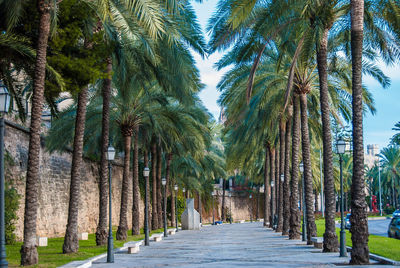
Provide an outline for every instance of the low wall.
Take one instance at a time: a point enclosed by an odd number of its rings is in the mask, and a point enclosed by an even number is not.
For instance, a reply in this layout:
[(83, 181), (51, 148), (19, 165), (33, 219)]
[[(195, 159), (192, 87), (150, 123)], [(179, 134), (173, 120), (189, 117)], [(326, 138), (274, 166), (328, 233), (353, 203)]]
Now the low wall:
[[(54, 153), (50, 154), (46, 151), (43, 142), (40, 154), (40, 177), (38, 199), (39, 205), (37, 223), (37, 234), (40, 236), (55, 237), (64, 236), (66, 227), (68, 212), (71, 160), (72, 154), (67, 152), (63, 153)], [(5, 172), (6, 179), (11, 182), (21, 196), (20, 205), (17, 213), (18, 219), (15, 232), (18, 239), (22, 239), (23, 231), (26, 176), (28, 157), (29, 133), (22, 128), (8, 124), (7, 123), (5, 131), (6, 167)], [(95, 232), (98, 223), (99, 205), (99, 189), (98, 185), (99, 177), (99, 164), (85, 159), (82, 168), (82, 176), (79, 211), (79, 232), (87, 232), (91, 233)], [(122, 172), (123, 170), (121, 166), (113, 166), (113, 173), (112, 191), (113, 225), (118, 225), (122, 179)], [(141, 201), (140, 208), (140, 223), (143, 224), (143, 204)], [(132, 194), (129, 194), (128, 208), (132, 208)], [(128, 221), (131, 227), (131, 209), (128, 209)]]
[[(225, 211), (229, 213), (230, 209), (232, 212), (232, 217), (233, 221), (248, 220), (251, 218), (254, 220), (258, 214), (258, 217), (259, 218), (263, 218), (263, 194), (260, 194), (258, 200), (256, 194), (253, 194), (253, 198), (250, 200), (247, 194), (243, 193), (238, 193), (234, 192), (230, 198), (226, 192), (225, 201)], [(214, 211), (215, 220), (221, 220), (222, 206), (222, 194), (220, 194), (215, 198)], [(203, 205), (202, 212), (202, 223), (212, 223), (212, 210), (206, 211)], [(258, 213), (257, 212), (257, 201), (259, 202), (258, 209)], [(197, 206), (196, 207), (198, 210), (198, 201), (196, 201)]]

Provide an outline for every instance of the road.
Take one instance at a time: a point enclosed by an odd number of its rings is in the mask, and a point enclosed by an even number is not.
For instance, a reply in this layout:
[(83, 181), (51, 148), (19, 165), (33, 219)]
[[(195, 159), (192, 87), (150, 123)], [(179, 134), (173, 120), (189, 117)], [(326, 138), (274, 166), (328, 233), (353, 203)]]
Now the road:
[[(368, 225), (369, 233), (375, 235), (383, 236), (387, 237), (388, 236), (387, 233), (388, 227), (391, 220), (392, 219), (381, 219), (379, 220), (370, 220), (368, 221)], [(340, 224), (336, 224), (336, 228), (340, 228)]]
[(382, 236), (388, 237), (387, 233), (388, 227), (391, 220), (392, 219), (384, 219), (382, 220), (369, 220), (368, 223), (369, 233), (372, 234)]
[(261, 222), (256, 223), (230, 224), (203, 227), (200, 231), (181, 231), (158, 242), (153, 242), (147, 247), (141, 246), (138, 254), (129, 254), (125, 251), (115, 254), (115, 263), (107, 264), (105, 258), (93, 262), (92, 267), (96, 268), (131, 267), (161, 267), (165, 266), (178, 267), (278, 267), (332, 267), (346, 265), (349, 261), (349, 257), (340, 258), (338, 253), (322, 253), (321, 249), (317, 249), (312, 246), (308, 246), (300, 240), (290, 240), (286, 237), (262, 226)]

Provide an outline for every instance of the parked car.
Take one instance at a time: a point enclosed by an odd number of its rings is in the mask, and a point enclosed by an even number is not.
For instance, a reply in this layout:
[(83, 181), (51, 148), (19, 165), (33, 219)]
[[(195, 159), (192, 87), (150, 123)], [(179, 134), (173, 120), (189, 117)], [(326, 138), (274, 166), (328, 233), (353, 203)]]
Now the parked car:
[(350, 229), (351, 226), (350, 221), (350, 216), (351, 214), (350, 213), (346, 215), (345, 222), (345, 229)]
[(393, 217), (391, 221), (388, 228), (388, 237), (393, 237), (399, 239), (400, 239), (400, 217)]
[(400, 217), (400, 210), (395, 210), (393, 213), (393, 217)]

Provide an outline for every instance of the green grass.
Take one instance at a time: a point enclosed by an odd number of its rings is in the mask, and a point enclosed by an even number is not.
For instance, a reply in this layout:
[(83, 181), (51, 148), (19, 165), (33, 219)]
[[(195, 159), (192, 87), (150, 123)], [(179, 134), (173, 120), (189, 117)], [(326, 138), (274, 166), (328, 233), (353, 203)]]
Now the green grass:
[[(370, 253), (371, 253), (392, 259), (393, 260), (400, 261), (400, 240), (381, 236), (374, 235), (370, 235), (369, 238), (369, 244), (368, 242)], [(317, 229), (317, 236), (322, 237), (325, 230), (325, 221), (322, 219), (316, 221)], [(351, 233), (346, 229), (346, 246), (352, 246)], [(340, 228), (336, 228), (336, 232), (338, 237), (339, 237)]]
[[(83, 240), (79, 241), (79, 252), (71, 254), (62, 254), (63, 238), (48, 238), (48, 247), (38, 247), (39, 259), (39, 264), (31, 267), (47, 268), (60, 266), (72, 261), (83, 260), (87, 259), (106, 252), (107, 250), (107, 246), (96, 246), (95, 238), (95, 234), (89, 234), (88, 240)], [(7, 260), (9, 263), (9, 267), (19, 267), (20, 261), (20, 249), (23, 242), (19, 242), (15, 244), (6, 246)], [(115, 230), (114, 233), (114, 248), (118, 248), (123, 246), (123, 244), (129, 241), (136, 241), (144, 239), (143, 228), (140, 235), (131, 236), (128, 231), (128, 238), (124, 241), (119, 241), (115, 239)], [(163, 229), (159, 229), (150, 232), (150, 234), (163, 232)]]

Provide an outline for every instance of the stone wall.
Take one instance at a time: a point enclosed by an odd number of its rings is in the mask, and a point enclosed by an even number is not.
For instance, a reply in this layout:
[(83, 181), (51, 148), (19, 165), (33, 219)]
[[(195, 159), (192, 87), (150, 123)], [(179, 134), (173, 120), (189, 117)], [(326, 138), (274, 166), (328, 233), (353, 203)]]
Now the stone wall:
[[(40, 156), (39, 209), (38, 207), (37, 230), (37, 236), (56, 237), (63, 236), (66, 228), (68, 213), (70, 174), (72, 153), (62, 152), (49, 153), (45, 149), (43, 140)], [(23, 236), (23, 230), (26, 174), (28, 157), (29, 133), (26, 129), (7, 122), (5, 132), (6, 166), (5, 172), (6, 180), (11, 182), (21, 196), (15, 234), (20, 241)], [(79, 214), (79, 232), (94, 233), (98, 224), (99, 202), (99, 191), (98, 187), (99, 173), (99, 163), (85, 159), (82, 168), (82, 175)], [(113, 209), (112, 213), (113, 225), (118, 227), (123, 167), (117, 163), (113, 168), (112, 179), (112, 205)], [(250, 220), (249, 196), (236, 193), (231, 197), (233, 220)], [(215, 210), (216, 221), (220, 219), (222, 199), (221, 193), (216, 199)], [(128, 206), (128, 224), (131, 229), (132, 188), (130, 191)], [(202, 216), (204, 222), (212, 222), (212, 213), (203, 209)], [(140, 223), (143, 228), (144, 214), (144, 203), (140, 202)], [(256, 214), (256, 198), (252, 198), (253, 220)], [(262, 198), (260, 194), (259, 218), (262, 218)], [(229, 210), (230, 206), (230, 199), (227, 194), (225, 207)]]
[[(258, 211), (258, 218), (263, 218), (263, 194), (259, 194), (259, 199), (256, 198), (256, 194), (253, 194), (253, 199), (250, 200), (246, 193), (240, 193), (234, 192), (230, 198), (226, 192), (225, 201), (225, 211), (229, 212), (231, 208), (233, 221), (250, 220), (250, 212), (253, 220), (255, 220), (257, 213), (257, 201), (259, 202)], [(214, 210), (215, 220), (221, 220), (222, 206), (222, 192), (220, 192), (216, 198), (215, 206)], [(203, 206), (202, 213), (202, 223), (212, 223), (212, 210), (206, 211)], [(197, 207), (198, 210), (198, 204)]]
[[(39, 201), (37, 224), (37, 236), (58, 237), (64, 235), (67, 222), (69, 197), (70, 175), (71, 162), (72, 154), (67, 152), (61, 153), (48, 153), (44, 147), (43, 141), (40, 156), (40, 164)], [(7, 180), (11, 182), (21, 196), (20, 205), (18, 212), (18, 220), (16, 226), (16, 235), (18, 239), (22, 239), (23, 233), (24, 208), (25, 196), (25, 186), (28, 156), (29, 133), (22, 128), (18, 128), (7, 123), (5, 131), (5, 135), (6, 165), (5, 175)], [(85, 159), (82, 168), (81, 197), (79, 211), (79, 232), (87, 232), (91, 233), (95, 232), (98, 223), (99, 203), (99, 190), (98, 186), (99, 174), (99, 167), (98, 163)], [(112, 197), (112, 210), (113, 225), (117, 226), (119, 219), (120, 197), (122, 181), (122, 166), (116, 164), (113, 168)], [(140, 208), (140, 222), (143, 223), (143, 204), (141, 201)], [(131, 226), (131, 210), (129, 208), (128, 212), (128, 218), (129, 226)], [(130, 194), (128, 208), (132, 207), (132, 194)]]

